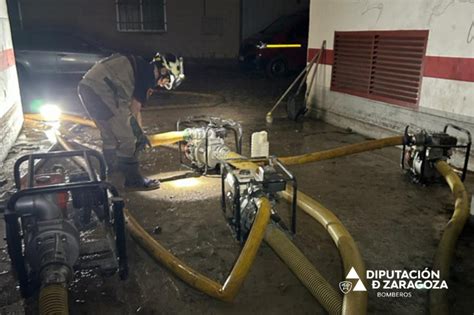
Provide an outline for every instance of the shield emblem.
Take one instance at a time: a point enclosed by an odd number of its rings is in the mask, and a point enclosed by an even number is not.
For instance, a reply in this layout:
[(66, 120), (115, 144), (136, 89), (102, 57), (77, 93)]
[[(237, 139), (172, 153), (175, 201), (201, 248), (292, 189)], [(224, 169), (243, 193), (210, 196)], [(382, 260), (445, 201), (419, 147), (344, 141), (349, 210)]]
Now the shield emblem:
[(339, 287), (341, 291), (345, 294), (349, 293), (352, 289), (353, 283), (349, 281), (342, 281), (339, 283)]

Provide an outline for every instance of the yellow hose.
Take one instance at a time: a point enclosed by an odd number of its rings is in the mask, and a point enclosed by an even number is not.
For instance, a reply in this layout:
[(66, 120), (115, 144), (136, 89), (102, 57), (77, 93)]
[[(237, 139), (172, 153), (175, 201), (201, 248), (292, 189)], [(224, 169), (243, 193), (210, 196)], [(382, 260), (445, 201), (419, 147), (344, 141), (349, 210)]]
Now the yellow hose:
[[(287, 165), (303, 164), (318, 161), (339, 157), (362, 152), (403, 144), (403, 136), (397, 136), (374, 140), (373, 140), (341, 147), (324, 151), (316, 152), (295, 156), (284, 157), (280, 158), (281, 162)], [(152, 146), (156, 146), (178, 142), (183, 140), (184, 132), (180, 131), (162, 133), (149, 136)], [(65, 114), (61, 114), (61, 120), (96, 128), (95, 124), (92, 120), (73, 115)], [(41, 121), (45, 121), (44, 117), (39, 114), (24, 114), (25, 119)], [(231, 158), (236, 158), (236, 156)]]
[[(452, 258), (454, 254), (457, 240), (469, 216), (469, 205), (467, 193), (463, 184), (458, 176), (446, 162), (441, 160), (436, 162), (435, 166), (438, 171), (445, 179), (450, 188), (455, 199), (455, 210), (444, 231), (436, 252), (433, 265), (433, 271), (440, 271), (440, 279), (448, 281), (449, 277), (449, 270)], [(439, 290), (430, 290), (430, 313), (437, 315), (449, 315), (448, 291), (444, 289)]]
[(155, 134), (148, 137), (153, 148), (154, 147), (162, 145), (171, 144), (181, 141), (185, 140), (184, 139), (185, 132), (183, 131), (171, 131), (173, 132), (168, 132), (159, 134)]
[(282, 231), (270, 224), (269, 223), (265, 236), (265, 240), (270, 246), (292, 271), (311, 293), (320, 303), (329, 314), (333, 315), (337, 315), (341, 314), (342, 308), (342, 298), (339, 294), (315, 268), (299, 249), (294, 245)]
[[(271, 207), (267, 198), (261, 198), (258, 212), (247, 241), (232, 271), (223, 286), (216, 282), (195, 271), (169, 252), (143, 229), (126, 209), (125, 213), (127, 218), (127, 227), (132, 236), (141, 246), (145, 248), (154, 259), (160, 262), (173, 272), (184, 281), (195, 288), (213, 297), (226, 301), (233, 301), (244, 279), (248, 272), (263, 238), (266, 226), (269, 220)], [(348, 270), (350, 262), (365, 282), (365, 268), (355, 243), (340, 221), (338, 221), (341, 232), (337, 234), (337, 239), (332, 235), (341, 253), (345, 270)], [(342, 308), (344, 314), (349, 314), (349, 309), (354, 314), (366, 314), (367, 294), (359, 292), (352, 292), (344, 297)], [(259, 165), (246, 161), (227, 161), (234, 166), (243, 169), (256, 169)], [(171, 139), (181, 142), (183, 134), (173, 134), (169, 133), (169, 137), (156, 138), (152, 145)], [(304, 203), (297, 202), (307, 212), (315, 211), (311, 207), (311, 197)], [(293, 268), (293, 271), (299, 279), (305, 278), (305, 269)], [(242, 156), (234, 152), (229, 152), (223, 159), (242, 159)], [(312, 282), (303, 282), (314, 295), (315, 288)], [(330, 211), (326, 209), (326, 217), (332, 215), (338, 220)], [(322, 289), (321, 294), (329, 294), (326, 289)], [(60, 144), (67, 148), (66, 140)], [(323, 302), (326, 298), (322, 297), (321, 304), (328, 302)], [(355, 307), (355, 313), (351, 307)], [(317, 278), (315, 273), (312, 277)], [(300, 196), (306, 196), (301, 193)], [(305, 207), (306, 203), (310, 205)]]
[[(182, 131), (173, 131), (159, 134), (155, 134), (148, 137), (153, 148), (154, 147), (162, 145), (171, 144), (184, 140), (185, 133)], [(96, 128), (94, 121), (89, 119), (80, 117), (75, 115), (65, 114), (61, 114), (60, 120), (78, 124), (89, 127)], [(24, 116), (26, 120), (45, 121), (47, 120), (40, 114), (25, 114)]]
[[(155, 134), (148, 137), (153, 147), (162, 145), (171, 144), (184, 140), (184, 131), (173, 131), (159, 134)], [(78, 124), (89, 127), (96, 128), (96, 126), (93, 120), (88, 119), (73, 115), (65, 114), (61, 114), (60, 120)], [(28, 120), (42, 121), (46, 121), (42, 115), (38, 114), (25, 114), (24, 117)]]
[[(352, 267), (354, 268), (364, 284), (366, 286), (366, 268), (355, 242), (340, 220), (329, 210), (310, 197), (298, 190), (297, 197), (297, 205), (305, 212), (321, 224), (329, 233), (339, 250), (343, 263), (345, 276), (349, 272)], [(366, 314), (367, 310), (367, 301), (368, 297), (367, 292), (358, 291), (356, 292), (352, 291), (344, 296), (342, 310), (342, 314), (352, 315), (353, 314)], [(286, 191), (281, 194), (287, 200), (291, 202), (293, 198), (292, 188), (288, 187)]]
[(257, 170), (259, 166), (255, 163), (251, 162), (245, 160), (245, 157), (235, 152), (230, 151), (223, 157), (221, 158), (224, 160), (228, 163), (234, 167), (238, 169)]
[[(256, 252), (252, 254), (251, 260), (243, 260), (239, 263), (244, 254), (248, 241), (246, 243), (233, 270), (223, 286), (216, 282), (198, 273), (170, 253), (160, 244), (144, 230), (126, 209), (125, 214), (127, 218), (127, 227), (133, 238), (156, 260), (164, 265), (184, 281), (195, 288), (213, 297), (226, 301), (232, 301), (235, 297), (252, 263), (258, 248), (251, 249)], [(284, 261), (288, 263), (290, 268), (308, 289), (328, 311), (337, 308), (332, 288), (304, 256), (300, 252), (300, 256), (296, 255), (294, 250), (286, 254), (282, 251), (292, 248), (287, 244), (292, 244), (285, 236), (280, 245), (275, 243), (275, 240), (271, 236), (267, 237), (265, 241), (274, 243), (272, 246), (276, 252), (280, 248), (280, 256)], [(262, 211), (260, 209), (251, 231), (249, 235), (248, 240), (252, 239), (255, 247), (255, 233), (254, 228)], [(72, 149), (68, 142), (58, 135), (58, 141), (67, 151)], [(241, 167), (245, 166), (251, 168), (256, 167), (256, 164), (249, 162), (237, 162)], [(236, 153), (231, 152), (225, 158), (243, 158)], [(265, 225), (261, 224), (258, 230), (265, 229)], [(246, 265), (238, 268), (237, 264), (243, 265), (245, 261)], [(261, 242), (261, 237), (258, 242), (258, 247)], [(341, 303), (339, 303), (339, 310), (341, 307)], [(266, 203), (270, 206), (265, 197)], [(79, 160), (75, 163), (83, 162)], [(269, 218), (265, 220), (268, 222)]]
[(380, 139), (367, 141), (360, 143), (353, 144), (333, 149), (311, 153), (295, 156), (283, 157), (278, 159), (284, 164), (287, 165), (292, 165), (303, 164), (340, 157), (372, 150), (379, 149), (390, 146), (403, 145), (403, 136), (396, 136)]
[(143, 229), (133, 217), (128, 210), (124, 210), (127, 220), (127, 227), (133, 238), (156, 260), (161, 263), (186, 283), (210, 296), (228, 302), (233, 301), (239, 290), (252, 265), (264, 236), (265, 230), (270, 218), (271, 205), (267, 198), (260, 198), (259, 203), (259, 209), (247, 240), (231, 272), (223, 285), (216, 282), (197, 272), (173, 255)]
[[(55, 134), (57, 142), (64, 150), (69, 151), (73, 151), (74, 149), (69, 142), (60, 135), (59, 132)], [(77, 156), (73, 156), (72, 158), (73, 162), (84, 170), (88, 169), (87, 168), (86, 162), (81, 158)]]
[(65, 315), (69, 314), (68, 309), (68, 291), (64, 285), (57, 284), (53, 284), (45, 287), (40, 290), (39, 299), (39, 315)]
[[(66, 114), (62, 113), (64, 114), (61, 114), (60, 119), (62, 121), (67, 121), (72, 123), (76, 123), (82, 125), (94, 128), (96, 128), (95, 124), (92, 120), (80, 117), (75, 115)], [(46, 121), (46, 119), (40, 114), (26, 114), (25, 113), (24, 118), (28, 120), (42, 121)]]
[[(145, 231), (126, 208), (124, 212), (127, 219), (127, 227), (133, 238), (156, 260), (161, 263), (177, 276), (190, 285), (199, 290), (213, 297), (226, 301), (232, 301), (236, 295), (252, 265), (264, 236), (265, 229), (269, 221), (271, 206), (267, 198), (261, 198), (259, 201), (259, 209), (247, 240), (232, 270), (223, 286), (194, 270), (172, 254), (157, 241)], [(57, 134), (58, 143), (67, 150), (72, 150), (70, 144)], [(75, 162), (81, 166), (83, 161), (79, 160)]]

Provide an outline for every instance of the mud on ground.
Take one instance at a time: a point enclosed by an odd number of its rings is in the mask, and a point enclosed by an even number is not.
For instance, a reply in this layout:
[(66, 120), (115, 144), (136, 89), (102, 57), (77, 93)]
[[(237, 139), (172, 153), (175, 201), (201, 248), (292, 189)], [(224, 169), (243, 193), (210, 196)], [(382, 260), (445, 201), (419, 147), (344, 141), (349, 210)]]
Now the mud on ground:
[[(453, 200), (448, 187), (444, 185), (420, 186), (413, 184), (399, 169), (399, 148), (388, 148), (381, 150), (291, 168), (298, 180), (299, 188), (333, 211), (338, 216), (355, 239), (368, 269), (423, 269), (430, 266), (443, 229), (453, 210)], [(116, 277), (106, 278), (90, 273), (80, 275), (70, 289), (70, 308), (72, 314), (291, 314), (324, 314), (323, 309), (267, 245), (263, 244), (252, 268), (234, 303), (226, 303), (215, 300), (189, 287), (151, 259), (133, 240), (129, 239), (130, 275), (128, 281), (119, 281)], [(171, 99), (169, 95), (157, 96), (143, 116), (147, 131), (153, 133), (174, 130), (177, 119), (192, 115), (210, 115), (233, 119), (241, 123), (244, 131), (244, 154), (249, 155), (249, 141), (251, 132), (265, 130), (269, 131), (270, 151), (279, 157), (327, 149), (366, 140), (360, 135), (314, 120), (295, 123), (283, 118), (284, 111), (278, 112), (272, 125), (265, 124), (265, 114), (288, 84), (288, 80), (271, 81), (253, 74), (243, 74), (231, 67), (208, 67), (191, 70), (182, 90), (195, 93), (207, 93), (211, 95), (180, 94)], [(219, 178), (206, 177), (198, 180), (195, 186), (180, 188), (171, 183), (166, 183), (157, 191), (125, 194), (127, 205), (146, 230), (152, 233), (158, 225), (162, 232), (152, 235), (174, 254), (202, 273), (223, 283), (241, 247), (233, 238), (220, 209)], [(344, 276), (338, 251), (324, 229), (302, 212), (298, 212), (297, 231), (294, 241), (335, 288)], [(474, 275), (473, 226), (467, 226), (461, 236), (452, 266), (449, 292), (452, 314), (471, 314), (474, 310)], [(379, 298), (373, 290), (369, 292), (369, 314), (426, 314), (428, 307), (428, 291), (412, 291), (412, 298)], [(177, 148), (173, 145), (154, 149), (142, 155), (143, 169), (147, 175), (160, 178), (187, 170), (180, 166)], [(4, 242), (2, 242), (0, 281), (0, 314), (22, 308), (7, 261)], [(97, 133), (84, 128), (76, 133), (77, 139), (100, 146)], [(289, 207), (282, 202), (278, 208), (283, 217), (288, 218)], [(472, 191), (474, 179), (470, 173), (466, 183), (467, 191)], [(34, 305), (34, 298), (26, 304)]]

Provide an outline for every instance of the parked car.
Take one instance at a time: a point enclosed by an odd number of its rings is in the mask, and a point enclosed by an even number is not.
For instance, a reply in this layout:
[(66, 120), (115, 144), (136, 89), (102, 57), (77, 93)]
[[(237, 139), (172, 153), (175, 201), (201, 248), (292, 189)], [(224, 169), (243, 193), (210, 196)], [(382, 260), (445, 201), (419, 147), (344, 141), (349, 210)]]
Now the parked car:
[(76, 75), (82, 75), (89, 69), (99, 60), (111, 54), (112, 51), (101, 47), (93, 42), (72, 34), (59, 32), (45, 31), (35, 31), (31, 32), (19, 32), (13, 34), (16, 62), (20, 78), (26, 78), (36, 75), (53, 75), (57, 74)]
[(255, 34), (244, 40), (241, 44), (239, 54), (239, 61), (243, 67), (256, 69), (265, 71), (268, 76), (273, 77), (277, 77), (285, 75), (290, 71), (302, 68), (306, 65), (308, 34), (309, 21), (308, 12), (306, 11), (280, 17), (263, 30)]

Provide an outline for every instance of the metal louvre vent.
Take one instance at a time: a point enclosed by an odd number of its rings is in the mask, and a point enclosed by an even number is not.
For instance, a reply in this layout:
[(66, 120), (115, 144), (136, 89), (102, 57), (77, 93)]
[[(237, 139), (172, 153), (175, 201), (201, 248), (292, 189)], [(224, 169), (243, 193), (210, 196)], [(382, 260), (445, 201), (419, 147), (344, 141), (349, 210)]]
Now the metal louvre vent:
[(371, 31), (367, 32), (336, 32), (334, 46), (334, 62), (332, 72), (331, 90), (342, 92), (403, 106), (414, 107), (418, 105), (423, 69), (423, 61), (425, 53), (428, 31)]

